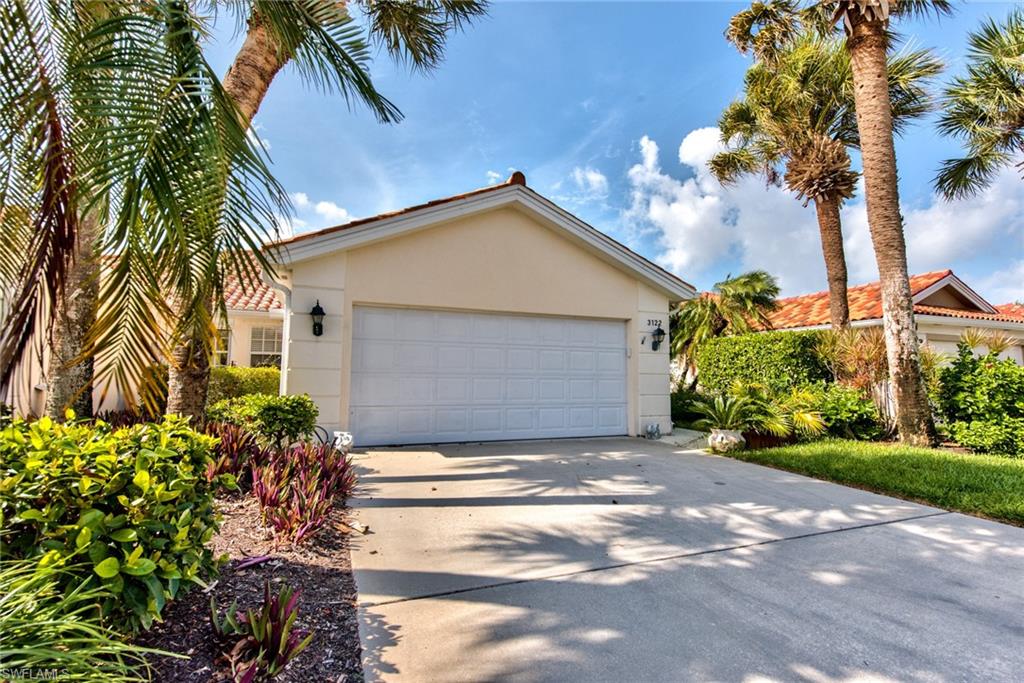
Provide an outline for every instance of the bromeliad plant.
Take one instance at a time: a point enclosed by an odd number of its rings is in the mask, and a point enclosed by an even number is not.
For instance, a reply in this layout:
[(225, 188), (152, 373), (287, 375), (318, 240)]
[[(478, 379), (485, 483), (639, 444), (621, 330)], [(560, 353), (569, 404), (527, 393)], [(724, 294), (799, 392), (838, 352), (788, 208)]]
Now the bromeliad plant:
[(222, 645), (229, 648), (224, 654), (236, 683), (250, 683), (261, 678), (273, 678), (284, 670), (311, 642), (313, 635), (294, 627), (298, 612), (298, 600), (300, 593), (287, 586), (282, 587), (278, 593), (272, 595), (269, 582), (265, 582), (264, 603), (258, 612), (251, 609), (244, 613), (238, 613), (237, 602), (233, 602), (223, 617), (219, 618), (215, 600), (211, 597), (211, 622), (215, 635)]
[(307, 540), (323, 526), (338, 496), (347, 497), (355, 487), (356, 479), (351, 460), (346, 453), (336, 449), (331, 445), (316, 446), (304, 443), (291, 448), (278, 451), (264, 463), (253, 466), (253, 492), (259, 502), (264, 524), (273, 527), (276, 537), (299, 544)]

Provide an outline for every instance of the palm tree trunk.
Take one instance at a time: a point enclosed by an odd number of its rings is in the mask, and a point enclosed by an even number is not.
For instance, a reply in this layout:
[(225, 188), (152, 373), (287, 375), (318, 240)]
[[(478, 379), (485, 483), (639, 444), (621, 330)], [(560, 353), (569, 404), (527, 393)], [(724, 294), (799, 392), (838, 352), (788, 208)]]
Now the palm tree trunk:
[[(242, 124), (247, 127), (251, 123), (275, 76), (290, 58), (282, 49), (260, 20), (259, 15), (255, 13), (250, 19), (245, 40), (223, 81), (223, 88), (237, 106)], [(195, 422), (203, 420), (209, 385), (210, 361), (207, 344), (194, 336), (184, 340), (173, 349), (168, 379), (168, 413), (191, 416)]]
[(840, 199), (832, 194), (815, 198), (815, 205), (829, 289), (830, 316), (832, 327), (837, 330), (850, 326), (847, 293), (847, 274), (840, 213)]
[(897, 426), (901, 440), (913, 444), (926, 445), (935, 441), (935, 430), (921, 372), (899, 199), (886, 61), (888, 43), (882, 22), (866, 20), (862, 15), (851, 13), (852, 31), (847, 44), (851, 60), (856, 111), (861, 147), (869, 227), (880, 277), (883, 317), (889, 373), (893, 388)]
[(89, 347), (89, 335), (96, 318), (99, 284), (99, 255), (96, 248), (100, 224), (95, 214), (83, 218), (79, 224), (78, 243), (74, 262), (69, 269), (63, 298), (58, 304), (51, 332), (48, 363), (45, 414), (56, 420), (63, 420), (66, 409), (71, 408), (78, 417), (91, 417), (93, 413), (93, 387), (94, 363), (92, 351)]

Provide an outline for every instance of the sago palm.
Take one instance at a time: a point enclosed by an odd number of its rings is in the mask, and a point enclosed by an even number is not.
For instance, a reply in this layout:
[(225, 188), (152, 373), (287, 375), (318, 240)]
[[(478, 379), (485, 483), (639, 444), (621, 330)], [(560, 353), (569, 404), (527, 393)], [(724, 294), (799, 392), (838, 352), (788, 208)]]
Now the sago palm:
[[(440, 64), (448, 35), (486, 10), (485, 0), (364, 0), (358, 4), (366, 23), (362, 27), (350, 14), (346, 3), (333, 0), (250, 0), (231, 4), (231, 10), (248, 26), (243, 43), (224, 79), (225, 90), (237, 107), (241, 125), (248, 128), (279, 70), (292, 63), (303, 78), (320, 89), (340, 93), (348, 102), (366, 105), (381, 122), (397, 121), (401, 115), (395, 106), (376, 92), (367, 73), (370, 44), (382, 46), (393, 58), (410, 63), (414, 68), (431, 69)], [(175, 349), (169, 380), (168, 412), (201, 417), (206, 401), (213, 328), (207, 325)], [(215, 290), (210, 297), (221, 300)]]
[(935, 431), (920, 365), (897, 182), (892, 105), (889, 97), (888, 54), (893, 37), (889, 30), (889, 16), (914, 16), (950, 13), (951, 6), (948, 0), (823, 0), (819, 2), (780, 2), (773, 13), (745, 11), (743, 20), (733, 20), (728, 37), (737, 45), (770, 61), (779, 47), (770, 39), (773, 34), (797, 33), (804, 28), (830, 33), (836, 22), (841, 22), (846, 34), (846, 48), (850, 56), (854, 101), (861, 153), (869, 227), (880, 277), (883, 315), (889, 373), (895, 399), (896, 419), (901, 439), (912, 444), (929, 444), (935, 440)]
[[(1014, 162), (1015, 157), (1024, 151), (1024, 11), (1018, 8), (1013, 11), (1002, 25), (990, 19), (969, 36), (967, 74), (955, 79), (945, 91), (943, 113), (938, 125), (945, 134), (962, 139), (967, 147), (964, 158), (945, 160), (935, 182), (939, 191), (950, 199), (973, 195), (990, 183), (999, 169)], [(1024, 163), (1017, 161), (1017, 168), (1024, 173)]]
[[(840, 42), (805, 32), (777, 50), (770, 62), (758, 61), (746, 73), (743, 97), (730, 105), (722, 115), (718, 126), (727, 149), (711, 159), (710, 168), (722, 183), (732, 183), (744, 174), (762, 173), (770, 183), (782, 182), (806, 204), (814, 201), (830, 293), (830, 318), (835, 329), (848, 325), (847, 276), (840, 213), (843, 200), (853, 197), (857, 174), (853, 170), (846, 148), (860, 146), (853, 108), (852, 82), (848, 55)], [(894, 121), (898, 126), (929, 110), (929, 98), (924, 87), (927, 80), (939, 72), (941, 65), (927, 51), (912, 51), (890, 57), (889, 74)]]
[[(13, 0), (0, 6), (0, 163), (5, 171), (0, 187), (0, 291), (5, 299), (0, 354), (0, 383), (9, 392), (19, 366), (33, 349), (42, 356), (53, 322), (68, 310), (66, 299), (89, 295), (99, 289), (103, 306), (85, 305), (78, 349), (101, 349), (99, 359), (113, 380), (126, 392), (141, 382), (147, 366), (165, 355), (169, 339), (184, 333), (191, 321), (187, 318), (172, 322), (168, 300), (187, 308), (201, 300), (210, 258), (195, 255), (196, 246), (236, 253), (257, 248), (287, 204), (286, 195), (269, 174), (260, 151), (250, 142), (216, 76), (203, 58), (198, 41), (205, 31), (185, 4), (171, 0), (97, 3), (74, 0)], [(79, 279), (72, 270), (96, 252), (108, 254), (107, 276), (97, 285), (95, 268)], [(57, 353), (57, 362), (74, 360)]]
[(723, 335), (748, 333), (756, 329), (769, 326), (768, 314), (776, 307), (776, 299), (780, 291), (775, 278), (763, 271), (752, 271), (733, 278), (728, 278), (714, 285), (713, 290), (685, 302), (673, 313), (671, 347), (672, 354), (696, 383), (696, 360), (702, 345), (710, 339)]

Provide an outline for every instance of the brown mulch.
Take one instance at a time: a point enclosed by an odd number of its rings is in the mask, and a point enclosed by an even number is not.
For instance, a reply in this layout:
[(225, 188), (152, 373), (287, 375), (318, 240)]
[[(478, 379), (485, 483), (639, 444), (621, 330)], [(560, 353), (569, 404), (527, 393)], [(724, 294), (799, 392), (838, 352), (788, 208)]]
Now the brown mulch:
[[(348, 511), (340, 507), (335, 509), (328, 523), (309, 544), (297, 547), (276, 544), (268, 530), (261, 526), (257, 502), (250, 495), (219, 500), (218, 505), (223, 515), (221, 530), (210, 542), (215, 556), (226, 553), (230, 558), (208, 593), (197, 586), (166, 606), (163, 622), (135, 640), (140, 645), (188, 655), (189, 659), (151, 657), (155, 680), (171, 683), (193, 683), (230, 680), (230, 672), (220, 657), (210, 622), (210, 595), (214, 596), (221, 616), (234, 600), (241, 611), (262, 606), (265, 580), (271, 581), (271, 590), (285, 583), (301, 590), (296, 627), (314, 633), (313, 641), (274, 681), (301, 683), (312, 681), (344, 683), (363, 680), (356, 608), (357, 594), (351, 570), (348, 531), (343, 525)], [(268, 562), (240, 570), (234, 569), (240, 560), (263, 555), (273, 556)]]

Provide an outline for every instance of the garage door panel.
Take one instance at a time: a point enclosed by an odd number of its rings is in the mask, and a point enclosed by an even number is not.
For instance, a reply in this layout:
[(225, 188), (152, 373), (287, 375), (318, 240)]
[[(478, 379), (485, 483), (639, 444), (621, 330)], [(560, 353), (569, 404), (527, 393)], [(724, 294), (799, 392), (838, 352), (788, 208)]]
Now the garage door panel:
[(357, 306), (354, 311), (351, 389), (351, 427), (358, 446), (371, 445), (624, 434), (626, 430), (625, 325), (621, 322)]

